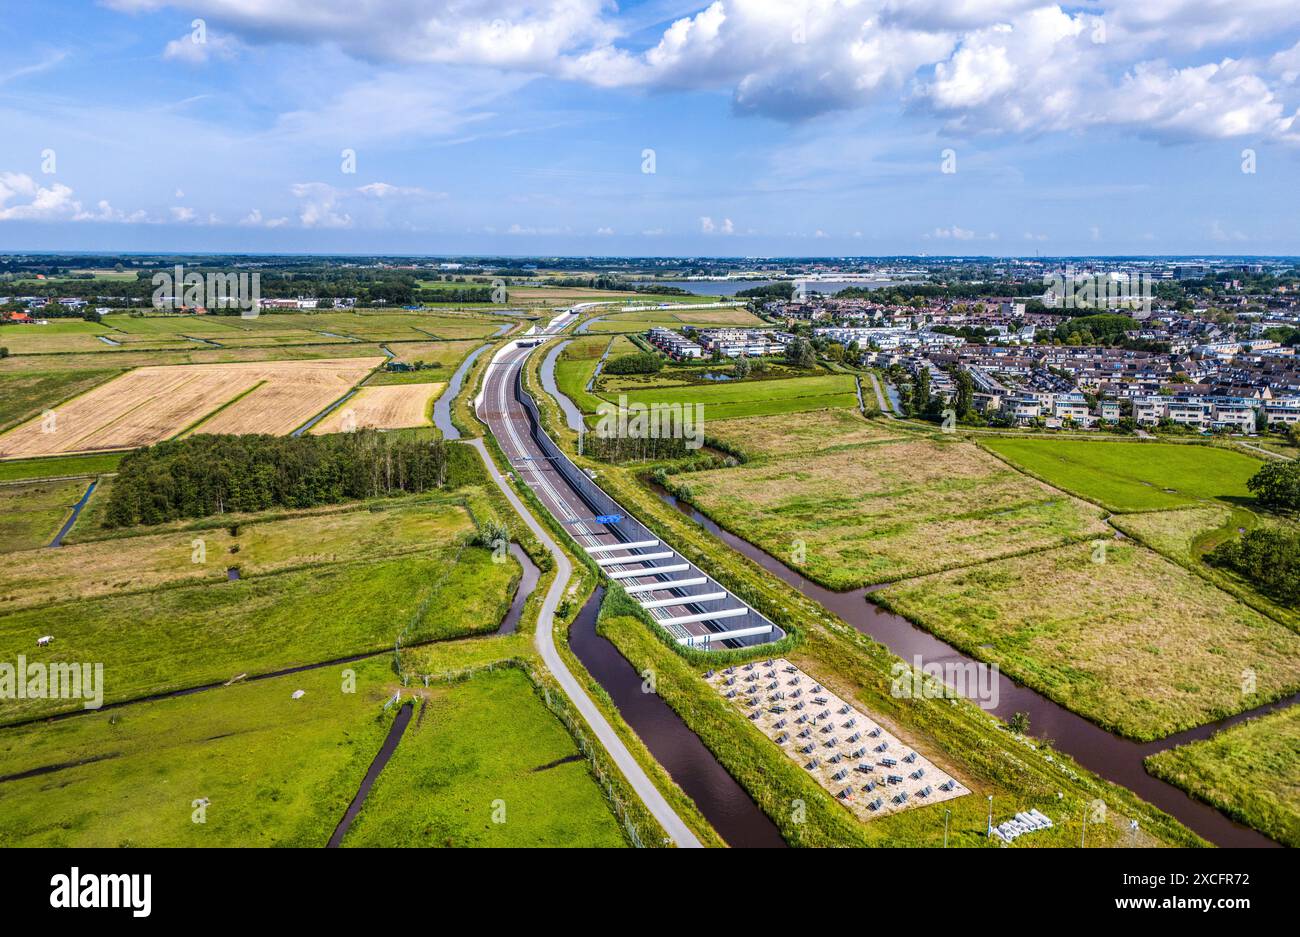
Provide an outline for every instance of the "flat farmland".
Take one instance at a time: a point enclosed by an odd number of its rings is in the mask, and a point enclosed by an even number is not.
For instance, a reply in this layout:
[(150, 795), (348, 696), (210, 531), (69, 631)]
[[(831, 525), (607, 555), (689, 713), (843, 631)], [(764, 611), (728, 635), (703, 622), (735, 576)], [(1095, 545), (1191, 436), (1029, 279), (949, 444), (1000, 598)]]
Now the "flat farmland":
[(1152, 443), (1096, 441), (1064, 439), (985, 438), (981, 443), (1003, 458), (1055, 486), (1117, 512), (1144, 511), (1180, 507), (1211, 498), (1234, 503), (1252, 498), (1245, 482), (1261, 468), (1262, 462), (1240, 452), (1206, 446)]
[(600, 315), (598, 321), (593, 321), (587, 329), (591, 332), (640, 332), (655, 326), (677, 329), (687, 325), (710, 327), (761, 328), (770, 326), (743, 307), (726, 307), (706, 309), (683, 309), (675, 311), (671, 308), (652, 308), (628, 312), (612, 311)]
[[(0, 485), (0, 553), (35, 549), (46, 546), (54, 537), (76, 503), (88, 487), (86, 479), (59, 479)], [(42, 557), (33, 557), (35, 562), (41, 562)]]
[[(1079, 543), (1029, 555), (1009, 558), (894, 584), (875, 594), (875, 598), (940, 637), (982, 660), (998, 664), (1008, 675), (1104, 727), (1138, 740), (1151, 740), (1253, 708), (1300, 688), (1300, 636), (1238, 601), (1191, 572), (1138, 545), (1117, 540), (1106, 544), (1100, 563), (1092, 544)], [(1255, 673), (1254, 691), (1243, 692), (1243, 673)]]
[(310, 432), (315, 435), (343, 432), (366, 428), (399, 429), (431, 425), (429, 410), (431, 404), (446, 386), (444, 383), (363, 386), (359, 392), (311, 428)]
[(447, 381), (455, 369), (473, 350), (482, 346), (483, 342), (479, 340), (464, 341), (392, 342), (387, 346), (394, 355), (393, 361), (412, 366), (423, 364), (423, 369), (412, 371), (379, 371), (366, 381), (366, 387), (391, 384), (419, 384), (438, 380)]
[[(465, 512), (460, 506), (418, 497), (377, 511), (365, 506), (272, 520), (228, 523), (222, 526), (129, 536), (67, 544), (59, 549), (18, 553), (0, 567), (0, 615), (20, 609), (185, 584), (225, 583), (228, 567), (237, 567), (243, 581), (290, 570), (408, 554), (427, 549), (429, 544), (447, 542), (465, 530)], [(66, 501), (80, 497), (87, 483), (77, 481), (69, 483), (46, 483), (56, 508), (39, 528), (52, 534), (66, 513)], [(0, 499), (8, 491), (19, 486), (0, 486)], [(42, 532), (41, 548), (50, 538)]]
[(1300, 708), (1294, 705), (1219, 731), (1208, 739), (1160, 752), (1145, 759), (1148, 771), (1288, 847), (1300, 847)]
[(830, 588), (844, 589), (894, 580), (1109, 534), (1098, 509), (1023, 475), (968, 443), (910, 439), (796, 454), (742, 466), (673, 476), (676, 490), (721, 524)]
[(730, 444), (755, 457), (779, 457), (791, 454), (866, 443), (898, 440), (902, 437), (886, 423), (866, 419), (853, 409), (825, 409), (801, 413), (794, 417), (783, 415), (755, 417), (712, 422), (708, 424), (708, 436)]
[[(497, 628), (509, 605), (520, 572), (517, 562), (495, 563), (489, 550), (465, 546), (459, 536), (429, 543), (427, 550), (371, 560), (292, 569), (238, 581), (185, 584), (0, 613), (0, 652), (10, 661), (20, 653), (39, 663), (75, 660), (104, 662), (105, 701), (113, 702), (230, 680), (240, 674), (256, 675), (362, 653), (391, 652), (399, 633), (407, 643), (485, 633)], [(81, 708), (80, 701), (64, 699), (7, 700), (0, 722), (15, 722)], [(53, 634), (54, 644), (38, 648), (37, 637)], [(461, 530), (471, 527), (466, 515)]]
[(51, 417), (35, 419), (0, 436), (0, 456), (5, 458), (139, 447), (169, 438), (221, 410), (203, 425), (203, 432), (284, 434), (296, 428), (363, 378), (381, 359), (354, 359), (139, 368), (100, 386), (54, 410)]
[[(857, 403), (855, 382), (851, 375), (825, 374), (797, 378), (654, 387), (626, 393), (628, 404), (703, 404), (705, 421), (732, 419), (742, 417), (840, 407), (854, 408)], [(610, 391), (603, 391), (600, 396), (617, 404), (620, 395)]]
[(152, 336), (132, 336), (109, 333), (101, 333), (112, 342), (102, 341), (99, 334), (49, 333), (36, 325), (19, 328), (12, 328), (0, 337), (12, 355), (19, 356), (82, 353), (110, 356), (128, 350), (172, 350), (195, 344), (184, 339)]
[[(56, 770), (3, 783), (5, 809), (0, 812), (0, 847), (177, 847), (324, 846), (382, 744), (393, 716), (376, 717), (399, 686), (386, 655), (346, 665), (355, 675), (355, 693), (340, 693), (344, 664), (61, 720), (0, 730), (0, 776), (59, 766)], [(192, 822), (193, 800), (210, 800), (204, 823)]]
[[(480, 673), (463, 682), (420, 689), (422, 717), (411, 721), (394, 755), (378, 779), (342, 844), (351, 847), (519, 847), (556, 846), (596, 848), (625, 846), (622, 831), (570, 735), (544, 705), (525, 674), (513, 667)], [(507, 823), (491, 822), (495, 801), (505, 802)]]
[(119, 375), (121, 370), (101, 368), (87, 371), (59, 371), (0, 374), (0, 430), (34, 416)]
[(342, 342), (302, 345), (235, 347), (221, 347), (193, 341), (181, 341), (174, 346), (153, 350), (141, 350), (127, 346), (107, 350), (112, 354), (80, 353), (53, 355), (14, 355), (0, 360), (0, 376), (9, 375), (79, 371), (155, 366), (328, 359), (382, 357), (384, 353), (378, 343)]

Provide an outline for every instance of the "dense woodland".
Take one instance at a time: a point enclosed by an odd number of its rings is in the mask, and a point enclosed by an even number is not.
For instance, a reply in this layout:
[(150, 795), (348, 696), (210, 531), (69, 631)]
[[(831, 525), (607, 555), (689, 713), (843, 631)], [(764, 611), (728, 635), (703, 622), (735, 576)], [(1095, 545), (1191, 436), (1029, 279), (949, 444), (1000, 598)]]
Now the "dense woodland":
[(472, 479), (477, 463), (465, 447), (448, 446), (442, 441), (417, 440), (365, 430), (337, 435), (289, 437), (262, 435), (197, 435), (181, 440), (164, 442), (129, 454), (122, 460), (106, 506), (106, 526), (119, 527), (274, 508), (304, 508), (347, 501), (457, 487)]
[(1247, 533), (1238, 540), (1224, 542), (1207, 557), (1212, 564), (1228, 568), (1250, 581), (1262, 592), (1293, 608), (1300, 606), (1300, 531), (1293, 529), (1260, 528)]

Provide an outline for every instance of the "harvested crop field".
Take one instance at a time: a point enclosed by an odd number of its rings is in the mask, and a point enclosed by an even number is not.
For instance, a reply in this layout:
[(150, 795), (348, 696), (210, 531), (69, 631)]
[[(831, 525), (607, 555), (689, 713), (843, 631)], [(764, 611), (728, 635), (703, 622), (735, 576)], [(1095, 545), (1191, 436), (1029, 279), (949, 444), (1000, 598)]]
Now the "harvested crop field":
[(292, 431), (338, 398), (382, 361), (375, 357), (210, 365), (145, 367), (136, 369), (0, 436), (0, 458), (8, 458), (139, 447), (155, 443), (202, 424), (202, 432), (283, 434)]
[[(984, 660), (997, 663), (1007, 675), (1103, 726), (1146, 741), (1253, 708), (1300, 687), (1300, 637), (1190, 572), (1141, 546), (1114, 540), (1103, 548), (1081, 543), (891, 585), (874, 596), (943, 639)], [(1254, 674), (1251, 693), (1243, 683), (1246, 673)]]
[(369, 386), (363, 387), (358, 393), (311, 428), (310, 432), (314, 435), (353, 431), (366, 428), (397, 429), (430, 425), (429, 406), (445, 387), (445, 383), (425, 383)]
[(729, 529), (830, 588), (845, 589), (904, 578), (1108, 534), (1096, 508), (1026, 477), (969, 443), (909, 440), (791, 455), (737, 468), (699, 472), (672, 477), (677, 492)]

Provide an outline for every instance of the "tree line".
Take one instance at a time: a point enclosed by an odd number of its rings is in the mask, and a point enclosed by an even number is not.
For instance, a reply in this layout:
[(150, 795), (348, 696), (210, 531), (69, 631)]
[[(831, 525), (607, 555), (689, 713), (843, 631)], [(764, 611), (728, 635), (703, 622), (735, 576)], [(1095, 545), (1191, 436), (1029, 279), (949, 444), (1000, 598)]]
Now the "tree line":
[(321, 436), (201, 435), (160, 443), (127, 455), (121, 462), (106, 505), (105, 527), (121, 527), (240, 512), (256, 512), (278, 507), (299, 509), (348, 501), (458, 487), (472, 478), (476, 465), (466, 447), (450, 447), (442, 441), (417, 440), (364, 430), (354, 433)]

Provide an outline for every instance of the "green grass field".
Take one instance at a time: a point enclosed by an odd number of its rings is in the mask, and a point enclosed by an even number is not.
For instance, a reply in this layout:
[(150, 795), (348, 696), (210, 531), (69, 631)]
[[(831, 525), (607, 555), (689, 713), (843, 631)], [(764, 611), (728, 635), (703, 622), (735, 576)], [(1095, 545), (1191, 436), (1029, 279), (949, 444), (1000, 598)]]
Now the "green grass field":
[[(0, 616), (0, 659), (13, 660), (20, 652), (33, 662), (84, 661), (104, 663), (106, 701), (121, 700), (229, 679), (241, 673), (256, 674), (392, 647), (400, 632), (406, 643), (494, 631), (507, 609), (519, 571), (517, 562), (494, 563), (487, 550), (445, 542), (424, 553), (271, 574), (243, 581), (186, 585), (19, 610)], [(13, 700), (4, 707), (2, 720), (8, 722), (80, 707), (73, 700)], [(37, 637), (54, 634), (54, 644), (38, 649)]]
[[(1098, 724), (1135, 739), (1150, 740), (1247, 710), (1300, 688), (1300, 636), (1235, 599), (1189, 571), (1138, 545), (1116, 540), (1101, 547), (1082, 543), (893, 584), (874, 597), (967, 653), (998, 665), (1010, 676)], [(1255, 692), (1242, 692), (1243, 674), (1249, 670), (1257, 676)]]
[(0, 461), (0, 482), (42, 478), (55, 478), (69, 476), (90, 476), (116, 471), (123, 453), (108, 453), (80, 456), (72, 456)]
[(1235, 725), (1206, 739), (1149, 756), (1145, 761), (1148, 771), (1212, 805), (1237, 820), (1290, 847), (1300, 847), (1300, 707), (1293, 706)]
[(1205, 446), (1127, 442), (1099, 442), (1069, 439), (984, 438), (980, 443), (1000, 456), (1053, 485), (1117, 512), (1158, 510), (1183, 506), (1211, 498), (1235, 504), (1252, 499), (1245, 482), (1261, 468), (1262, 462), (1239, 452)]
[(465, 682), (419, 688), (423, 710), (411, 723), (344, 841), (346, 847), (536, 847), (540, 846), (615, 847), (625, 845), (623, 834), (573, 740), (538, 697), (526, 675), (515, 667), (477, 674)]
[(398, 372), (379, 371), (366, 381), (366, 385), (382, 385), (439, 382), (448, 382), (456, 368), (472, 351), (484, 344), (478, 340), (465, 341), (392, 343), (389, 347), (396, 356), (395, 361), (410, 364), (419, 362), (431, 367), (416, 371)]
[(24, 482), (16, 484), (0, 485), (0, 553), (31, 550), (46, 546), (54, 537), (76, 503), (88, 488), (88, 482), (83, 479)]
[(714, 422), (708, 425), (708, 435), (737, 448), (754, 458), (777, 457), (865, 443), (896, 441), (904, 437), (885, 421), (867, 419), (855, 410), (841, 409), (826, 409), (801, 413), (796, 419), (781, 415), (744, 418)]
[[(851, 375), (822, 375), (776, 380), (761, 380), (658, 387), (626, 393), (628, 404), (703, 404), (707, 431), (708, 421), (832, 408), (854, 408), (857, 404), (855, 384)], [(616, 404), (622, 394), (603, 392), (601, 396)]]
[[(48, 772), (0, 782), (0, 847), (324, 846), (382, 744), (397, 710), (382, 707), (400, 688), (388, 654), (360, 661), (52, 722), (0, 730), (0, 778), (36, 771)], [(357, 846), (377, 837), (386, 844), (623, 846), (618, 825), (583, 760), (532, 771), (578, 752), (572, 739), (544, 706), (521, 670), (504, 668), (460, 682), (402, 691), (430, 700), (421, 722), (412, 721), (344, 844)], [(517, 656), (527, 643), (515, 637), (438, 644), (436, 652), (449, 668), (473, 667)], [(506, 799), (506, 823), (481, 825), (496, 798)], [(209, 801), (196, 815), (196, 800)]]
[(446, 500), (419, 496), (370, 506), (358, 504), (281, 519), (253, 518), (251, 522), (158, 533), (146, 528), (135, 528), (140, 535), (69, 544), (55, 551), (36, 551), (17, 554), (0, 571), (0, 613), (37, 605), (52, 605), (116, 594), (146, 591), (163, 586), (227, 581), (227, 567), (237, 567), (245, 581), (295, 569), (314, 568), (408, 554), (451, 543), (468, 528), (463, 508)]
[[(845, 589), (908, 577), (1105, 534), (1096, 508), (1063, 495), (1019, 473), (968, 443), (911, 439), (837, 448), (829, 427), (821, 450), (774, 457), (740, 467), (671, 476), (673, 489), (730, 530), (830, 588)], [(841, 427), (851, 439), (856, 427)]]
[[(207, 846), (324, 846), (384, 740), (392, 715), (381, 716), (383, 703), (398, 687), (386, 655), (347, 666), (356, 673), (355, 693), (345, 693), (342, 665), (42, 724), (0, 730), (0, 777), (56, 766), (66, 766), (46, 774), (0, 783), (0, 846), (106, 847)], [(209, 799), (201, 824), (194, 822), (195, 800)], [(290, 699), (298, 688), (306, 691), (302, 699)]]
[(557, 388), (568, 397), (583, 413), (594, 413), (602, 401), (599, 397), (587, 391), (586, 387), (593, 375), (601, 357), (609, 345), (609, 336), (580, 336), (569, 342), (556, 360), (554, 374)]

